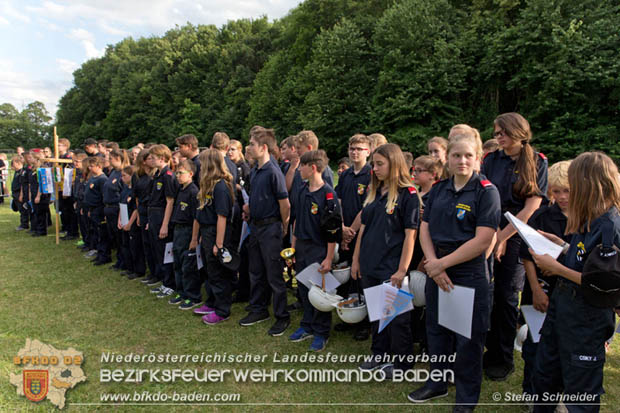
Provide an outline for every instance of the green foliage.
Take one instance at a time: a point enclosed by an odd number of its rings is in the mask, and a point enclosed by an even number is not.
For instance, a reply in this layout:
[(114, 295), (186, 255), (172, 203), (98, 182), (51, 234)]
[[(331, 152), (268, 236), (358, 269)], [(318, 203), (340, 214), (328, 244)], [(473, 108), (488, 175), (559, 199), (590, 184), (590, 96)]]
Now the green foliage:
[(36, 101), (29, 103), (20, 113), (12, 104), (6, 103), (0, 105), (0, 149), (14, 149), (18, 146), (29, 148), (40, 146), (46, 146), (50, 145), (52, 134), (52, 126), (49, 124), (52, 119), (42, 102)]
[[(493, 119), (501, 112), (519, 111), (531, 122), (535, 145), (546, 153), (552, 162), (592, 149), (604, 150), (618, 160), (617, 138), (620, 125), (620, 60), (615, 57), (620, 47), (620, 5), (615, 0), (473, 0), (305, 0), (279, 21), (269, 22), (267, 18), (231, 21), (222, 27), (189, 24), (169, 30), (164, 36), (137, 39), (128, 38), (108, 48), (104, 57), (86, 62), (74, 74), (74, 86), (61, 98), (57, 119), (60, 134), (78, 144), (87, 137), (112, 139), (128, 146), (142, 140), (172, 144), (175, 137), (185, 133), (196, 133), (202, 145), (209, 144), (213, 132), (221, 130), (245, 142), (249, 128), (256, 124), (274, 128), (280, 139), (304, 129), (314, 129), (332, 159), (342, 155), (348, 137), (358, 132), (380, 132), (417, 155), (425, 151), (425, 140), (434, 135), (446, 135), (451, 125), (465, 122), (480, 129), (485, 138), (490, 137)], [(2, 118), (0, 130), (9, 130), (16, 122), (8, 115)]]

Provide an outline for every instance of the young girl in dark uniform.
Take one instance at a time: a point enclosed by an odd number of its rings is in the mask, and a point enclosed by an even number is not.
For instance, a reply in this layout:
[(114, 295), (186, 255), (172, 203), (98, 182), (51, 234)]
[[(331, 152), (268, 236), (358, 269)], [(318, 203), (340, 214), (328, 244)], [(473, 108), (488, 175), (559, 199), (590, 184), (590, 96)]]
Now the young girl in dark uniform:
[[(428, 350), (431, 356), (450, 356), (456, 348), (456, 360), (453, 367), (456, 389), (456, 411), (472, 411), (479, 399), (482, 377), (482, 359), (485, 337), (488, 327), (489, 287), (485, 253), (491, 244), (500, 219), (500, 203), (498, 191), (490, 182), (476, 173), (482, 153), (482, 143), (477, 134), (464, 131), (451, 137), (448, 147), (448, 165), (452, 177), (434, 185), (427, 201), (420, 230), (420, 239), (425, 257), (425, 272), (431, 279), (427, 281), (425, 291), (427, 312), (426, 323), (428, 342)], [(438, 288), (450, 293), (455, 284), (475, 288), (471, 337), (466, 338), (438, 324)], [(408, 395), (411, 402), (422, 402), (447, 395), (447, 382), (428, 380), (424, 386)], [(440, 371), (452, 367), (446, 362), (431, 363), (430, 371)]]
[(124, 254), (121, 252), (122, 238), (122, 234), (118, 227), (119, 213), (119, 204), (121, 201), (121, 193), (125, 186), (122, 180), (122, 169), (130, 164), (126, 151), (114, 149), (109, 155), (110, 167), (110, 172), (108, 179), (103, 187), (103, 192), (104, 212), (109, 241), (110, 240), (110, 249), (117, 248), (117, 262), (111, 267), (119, 271), (128, 269), (125, 264), (123, 258)]
[(154, 168), (149, 164), (148, 159), (150, 157), (148, 149), (143, 149), (138, 155), (136, 161), (136, 171), (134, 177), (136, 180), (133, 186), (133, 195), (136, 201), (138, 215), (136, 223), (140, 230), (144, 259), (150, 273), (148, 277), (141, 280), (144, 284), (157, 281), (156, 274), (156, 267), (151, 240), (148, 230), (148, 210), (150, 194), (152, 189), (153, 174)]
[(487, 336), (485, 360), (485, 372), (490, 380), (504, 380), (514, 369), (513, 351), (517, 325), (519, 293), (523, 289), (524, 279), (524, 269), (519, 257), (521, 238), (516, 234), (516, 230), (503, 215), (507, 210), (522, 221), (527, 222), (533, 213), (540, 207), (547, 191), (547, 160), (545, 156), (534, 151), (529, 142), (532, 136), (528, 121), (517, 113), (505, 113), (496, 118), (494, 124), (494, 136), (498, 141), (501, 149), (490, 153), (484, 158), (481, 171), (498, 189), (501, 201), (502, 217), (495, 247), (495, 263), (493, 273), (494, 283), (493, 306), (491, 316), (491, 328)]
[[(535, 372), (533, 376), (534, 388), (540, 404), (534, 407), (534, 412), (554, 412), (557, 400), (544, 400), (544, 394), (563, 394), (569, 397), (582, 396), (567, 403), (570, 410), (599, 412), (600, 395), (604, 393), (603, 384), (603, 371), (605, 360), (605, 341), (614, 334), (615, 321), (613, 308), (602, 308), (592, 305), (584, 294), (592, 288), (582, 284), (582, 271), (590, 253), (598, 245), (602, 243), (620, 247), (620, 184), (617, 166), (606, 154), (587, 151), (572, 161), (568, 171), (570, 193), (566, 233), (573, 234), (562, 264), (548, 255), (537, 255), (530, 250), (533, 260), (543, 273), (558, 276), (556, 287), (550, 299), (538, 346)], [(560, 245), (564, 242), (558, 237), (547, 234), (548, 238)]]
[[(352, 262), (351, 275), (354, 280), (361, 277), (364, 288), (376, 286), (388, 280), (399, 289), (407, 273), (413, 252), (416, 232), (419, 224), (419, 200), (417, 192), (411, 181), (411, 177), (401, 150), (397, 145), (387, 143), (376, 148), (373, 154), (373, 173), (362, 213), (362, 223), (356, 244)], [(387, 378), (391, 378), (393, 369), (406, 370), (412, 367), (412, 363), (399, 359), (394, 364), (386, 363), (385, 355), (399, 355), (405, 357), (413, 353), (413, 345), (410, 324), (410, 312), (397, 315), (379, 334), (378, 329), (379, 321), (371, 322), (372, 339), (371, 350), (374, 356), (372, 360), (361, 364), (360, 369), (371, 370), (383, 368)]]

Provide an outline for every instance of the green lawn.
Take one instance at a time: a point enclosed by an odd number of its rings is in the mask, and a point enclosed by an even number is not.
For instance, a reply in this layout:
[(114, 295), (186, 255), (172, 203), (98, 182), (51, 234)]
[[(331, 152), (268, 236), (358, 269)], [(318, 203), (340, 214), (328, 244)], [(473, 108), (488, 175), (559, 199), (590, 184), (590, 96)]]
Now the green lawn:
[[(419, 385), (412, 383), (294, 383), (242, 383), (229, 377), (222, 383), (101, 383), (99, 377), (101, 369), (148, 368), (226, 369), (317, 368), (356, 368), (352, 363), (333, 364), (273, 363), (272, 355), (304, 354), (309, 342), (289, 343), (286, 336), (271, 338), (266, 333), (270, 323), (243, 328), (236, 323), (245, 314), (242, 305), (234, 305), (231, 320), (219, 326), (208, 326), (201, 323), (199, 318), (155, 298), (144, 285), (136, 281), (129, 281), (110, 269), (93, 267), (71, 243), (54, 244), (52, 236), (36, 238), (15, 230), (19, 217), (4, 204), (0, 210), (0, 411), (17, 410), (48, 411), (54, 407), (48, 400), (35, 404), (15, 394), (15, 388), (8, 382), (9, 372), (18, 372), (12, 360), (27, 338), (37, 339), (61, 349), (72, 347), (84, 353), (85, 359), (82, 368), (89, 379), (67, 392), (65, 410), (72, 411), (202, 411), (206, 410), (263, 411), (289, 411), (293, 409), (308, 411), (429, 411), (431, 406), (414, 406), (406, 402), (406, 395)], [(98, 404), (102, 393), (132, 393), (145, 391), (158, 392), (240, 393), (240, 405), (125, 405), (115, 406)], [(101, 363), (102, 352), (149, 354), (210, 354), (217, 353), (267, 355), (266, 363), (171, 363), (165, 364)], [(606, 394), (602, 411), (616, 411), (620, 395), (620, 346), (615, 339), (605, 369)], [(368, 354), (370, 342), (357, 343), (348, 334), (333, 332), (326, 351), (338, 354)], [(522, 361), (517, 354), (517, 372), (505, 383), (484, 382), (480, 403), (492, 403), (493, 392), (520, 391)], [(480, 405), (477, 411), (523, 412), (523, 406)], [(450, 387), (450, 396), (432, 407), (432, 411), (452, 411), (446, 403), (454, 402), (454, 387)], [(289, 334), (298, 326), (300, 314), (295, 312)], [(345, 406), (328, 406), (333, 403), (350, 404)], [(357, 403), (366, 403), (371, 405), (352, 406)]]

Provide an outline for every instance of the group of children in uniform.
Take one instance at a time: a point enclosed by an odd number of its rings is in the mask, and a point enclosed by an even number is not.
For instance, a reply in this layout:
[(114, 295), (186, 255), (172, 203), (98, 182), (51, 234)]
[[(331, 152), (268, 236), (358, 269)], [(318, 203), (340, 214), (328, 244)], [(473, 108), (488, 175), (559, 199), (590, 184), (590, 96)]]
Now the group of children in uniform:
[[(406, 357), (389, 360), (385, 355), (412, 356), (416, 336), (431, 356), (457, 354), (452, 365), (437, 356), (430, 369), (453, 369), (456, 392), (454, 411), (473, 411), (479, 399), (483, 372), (492, 380), (503, 380), (514, 370), (513, 347), (519, 320), (519, 300), (547, 313), (539, 344), (528, 338), (523, 345), (524, 372), (523, 391), (532, 396), (550, 392), (590, 392), (600, 402), (606, 341), (613, 334), (614, 316), (612, 308), (596, 308), (585, 299), (579, 286), (585, 257), (604, 238), (620, 247), (620, 194), (618, 169), (608, 156), (592, 151), (547, 168), (547, 159), (530, 146), (532, 135), (528, 121), (516, 112), (498, 115), (494, 123), (494, 139), (483, 145), (477, 130), (467, 125), (454, 125), (447, 139), (435, 137), (428, 142), (429, 154), (414, 158), (380, 134), (351, 136), (348, 145), (348, 157), (339, 161), (339, 179), (335, 188), (328, 160), (314, 132), (305, 130), (277, 144), (273, 130), (258, 126), (252, 127), (244, 156), (242, 145), (221, 132), (215, 134), (210, 148), (200, 152), (195, 135), (177, 137), (174, 155), (166, 145), (154, 144), (125, 151), (109, 143), (98, 149), (95, 140), (85, 141), (85, 151), (68, 152), (69, 141), (59, 140), (61, 156), (72, 156), (75, 170), (72, 195), (60, 201), (66, 240), (82, 235), (84, 250), (97, 266), (111, 262), (111, 248), (118, 248), (114, 268), (130, 279), (140, 278), (160, 298), (200, 315), (209, 326), (224, 322), (230, 317), (232, 302), (248, 299), (247, 314), (238, 323), (245, 327), (270, 319), (270, 300), (275, 321), (267, 333), (280, 337), (290, 325), (290, 311), (297, 307), (287, 304), (287, 291), (280, 251), (289, 244), (295, 249), (294, 263), (297, 274), (315, 262), (322, 273), (332, 270), (338, 246), (340, 261), (350, 262), (352, 279), (338, 290), (343, 294), (389, 282), (399, 288), (412, 269), (426, 273), (426, 310), (401, 313), (379, 332), (379, 322), (362, 322), (353, 330), (356, 338), (365, 340), (370, 326), (372, 358), (359, 367), (366, 370), (382, 369), (386, 377), (413, 367)], [(15, 175), (12, 192), (20, 207), (22, 230), (32, 224), (33, 235), (45, 235), (49, 206), (33, 177), (42, 160), (32, 150), (11, 160)], [(438, 290), (449, 292), (457, 284), (475, 289), (471, 337), (466, 338), (438, 324)], [(317, 311), (309, 301), (307, 288), (300, 282), (296, 293), (303, 313), (299, 327), (288, 336), (292, 343), (312, 339), (309, 350), (322, 351), (327, 344), (332, 326), (331, 312)], [(510, 212), (564, 248), (558, 260), (529, 250), (503, 213)], [(424, 402), (448, 394), (448, 382), (430, 380), (407, 397), (411, 402)], [(339, 218), (337, 231), (326, 231), (326, 222)], [(534, 405), (535, 411), (553, 411), (555, 405)], [(121, 220), (120, 207), (128, 209), (128, 223)], [(172, 261), (165, 259), (171, 242)], [(335, 329), (346, 330), (348, 326), (338, 323)], [(596, 403), (582, 408), (596, 410)], [(199, 254), (205, 267), (198, 268)]]

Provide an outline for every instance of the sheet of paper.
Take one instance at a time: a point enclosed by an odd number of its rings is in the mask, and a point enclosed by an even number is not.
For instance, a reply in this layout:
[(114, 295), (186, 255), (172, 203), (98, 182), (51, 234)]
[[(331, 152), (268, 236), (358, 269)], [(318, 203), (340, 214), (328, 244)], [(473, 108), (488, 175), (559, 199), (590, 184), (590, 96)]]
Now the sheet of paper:
[[(394, 302), (398, 294), (399, 290), (388, 282), (386, 282), (370, 288), (364, 289), (364, 296), (367, 306), (368, 314), (370, 322), (379, 320), (390, 315), (390, 308), (394, 308)], [(406, 305), (402, 306), (400, 302), (396, 303), (400, 313), (411, 311), (413, 308), (412, 300), (413, 296), (405, 289), (401, 287), (401, 290), (408, 299)]]
[[(312, 282), (313, 283), (321, 287), (322, 283), (322, 278), (321, 274), (318, 270), (320, 266), (319, 262), (311, 264), (298, 274), (296, 276), (297, 281), (303, 283), (309, 290), (312, 286)], [(331, 272), (325, 273), (325, 291), (330, 292), (334, 291), (340, 285), (339, 281), (335, 278)]]
[(455, 285), (453, 290), (448, 293), (440, 289), (438, 291), (438, 324), (463, 336), (469, 339), (471, 338), (472, 323), (475, 289), (472, 288)]
[(71, 196), (72, 187), (73, 175), (73, 168), (65, 168), (64, 171), (63, 191), (62, 195), (65, 196)]
[(172, 262), (174, 261), (173, 254), (173, 242), (166, 243), (164, 256), (163, 263), (164, 264), (174, 263)]
[(123, 203), (119, 203), (120, 209), (120, 217), (121, 225), (123, 226), (129, 223), (129, 217), (128, 208), (127, 204)]
[(556, 259), (562, 252), (562, 247), (552, 242), (525, 223), (517, 218), (508, 211), (504, 215), (515, 228), (521, 237), (534, 252), (540, 255), (547, 254)]
[(538, 311), (531, 305), (522, 305), (521, 310), (528, 326), (528, 330), (531, 338), (534, 343), (538, 343), (540, 339), (540, 331), (544, 322), (546, 314)]
[(197, 269), (200, 270), (202, 269), (204, 265), (202, 257), (201, 243), (196, 248), (196, 249)]

